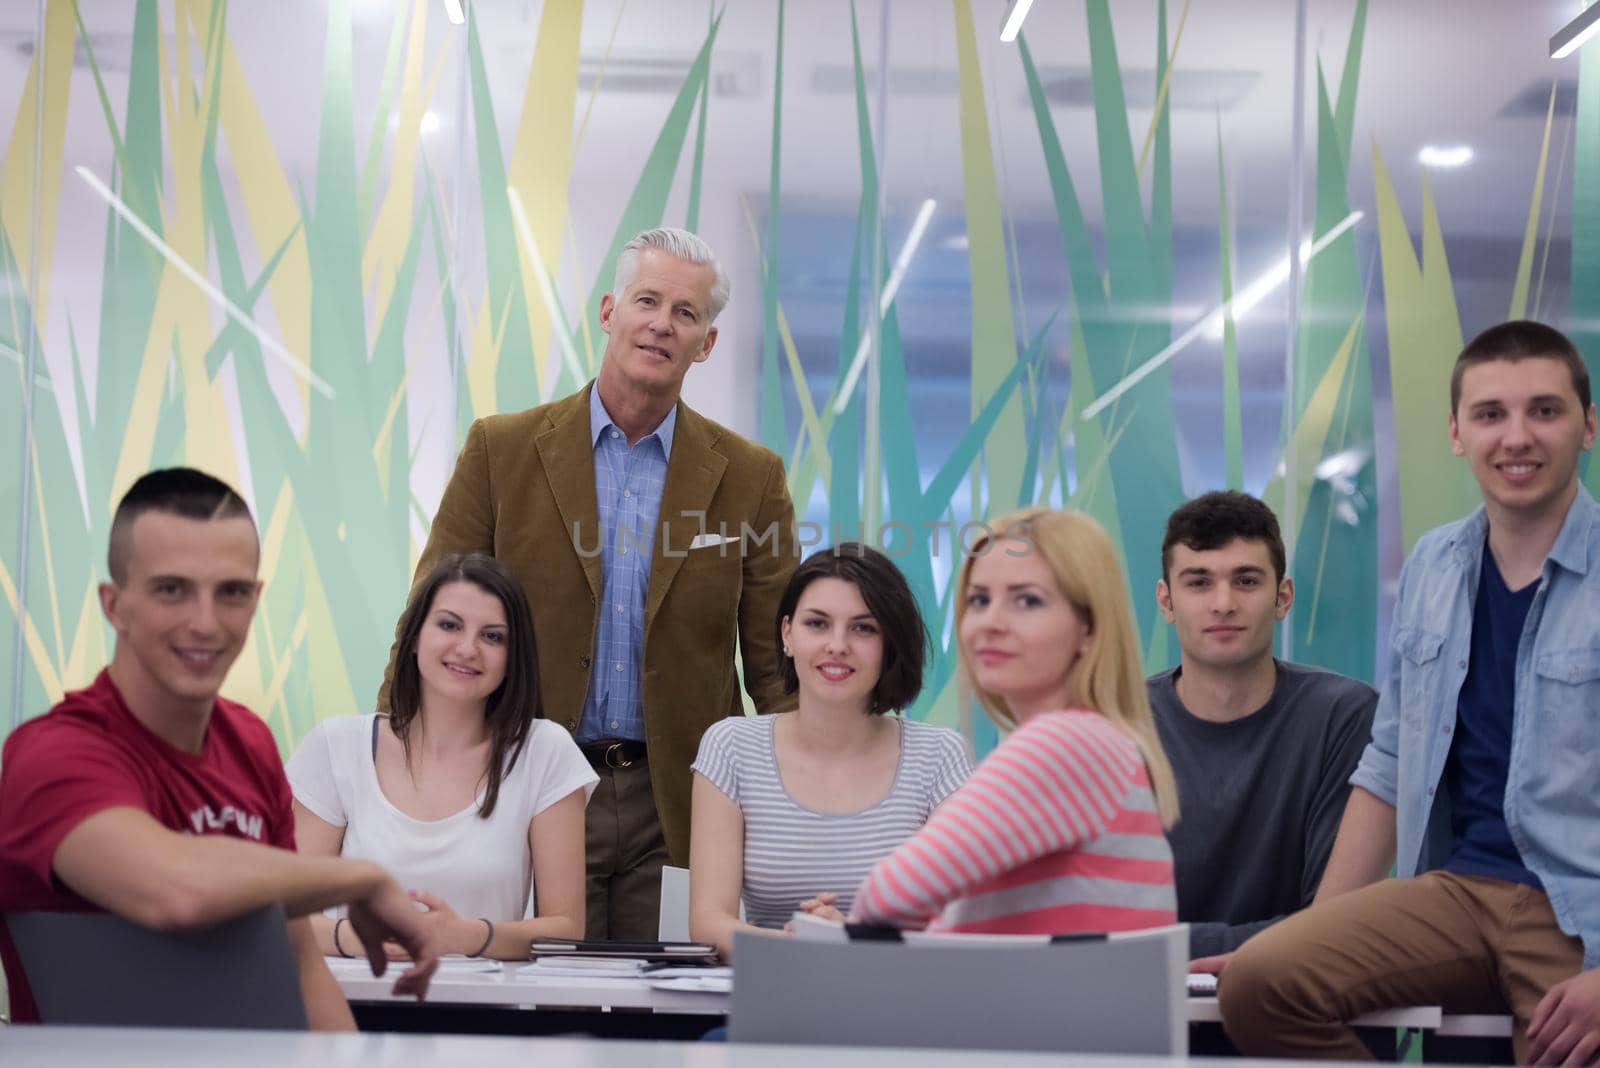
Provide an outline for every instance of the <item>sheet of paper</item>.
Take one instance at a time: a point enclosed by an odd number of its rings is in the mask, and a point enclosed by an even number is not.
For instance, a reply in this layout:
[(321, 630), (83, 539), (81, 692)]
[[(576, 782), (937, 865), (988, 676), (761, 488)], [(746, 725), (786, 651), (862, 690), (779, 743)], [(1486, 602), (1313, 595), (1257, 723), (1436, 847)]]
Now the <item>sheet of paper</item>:
[(553, 975), (600, 977), (635, 977), (642, 974), (648, 962), (642, 959), (628, 958), (592, 958), (572, 956), (547, 956), (520, 968), (514, 977), (520, 979), (535, 979)]
[[(497, 974), (502, 971), (501, 961), (461, 956), (446, 956), (441, 958), (436, 976)], [(371, 967), (367, 958), (349, 958), (330, 956), (325, 958), (331, 973), (337, 977), (371, 976)], [(384, 977), (396, 977), (410, 965), (408, 961), (390, 961)]]
[(645, 974), (652, 979), (700, 978), (709, 979), (732, 979), (734, 970), (730, 967), (668, 967), (654, 969)]
[(732, 993), (733, 983), (731, 978), (705, 977), (685, 977), (657, 979), (653, 973), (648, 977), (650, 987), (654, 989), (692, 993), (727, 994)]

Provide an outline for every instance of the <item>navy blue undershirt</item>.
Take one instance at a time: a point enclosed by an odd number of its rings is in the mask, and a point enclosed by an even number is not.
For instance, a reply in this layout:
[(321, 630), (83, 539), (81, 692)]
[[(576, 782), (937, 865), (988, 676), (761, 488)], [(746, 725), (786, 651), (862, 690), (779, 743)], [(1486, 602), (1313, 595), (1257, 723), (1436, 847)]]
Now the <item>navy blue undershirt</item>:
[(1457, 874), (1482, 876), (1540, 888), (1540, 880), (1525, 866), (1509, 834), (1504, 815), (1504, 801), (1512, 738), (1516, 656), (1526, 617), (1538, 587), (1537, 580), (1518, 591), (1509, 591), (1489, 548), (1485, 544), (1474, 612), (1469, 667), (1458, 698), (1457, 725), (1444, 773), (1452, 807), (1452, 830), (1454, 845), (1443, 869)]

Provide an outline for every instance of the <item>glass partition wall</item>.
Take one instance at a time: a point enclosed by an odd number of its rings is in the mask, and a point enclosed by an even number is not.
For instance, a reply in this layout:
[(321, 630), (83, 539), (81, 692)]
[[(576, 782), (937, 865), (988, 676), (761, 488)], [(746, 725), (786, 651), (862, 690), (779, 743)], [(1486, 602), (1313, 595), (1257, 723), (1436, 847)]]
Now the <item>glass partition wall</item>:
[(982, 753), (995, 735), (962, 701), (949, 619), (952, 568), (984, 519), (1034, 501), (1089, 510), (1122, 547), (1150, 669), (1176, 657), (1153, 600), (1164, 517), (1188, 495), (1228, 486), (1267, 496), (1289, 535), (1299, 599), (1281, 637), (1283, 654), (1372, 680), (1400, 559), (1422, 530), (1471, 509), (1477, 493), (1444, 436), (1449, 365), (1465, 337), (1507, 316), (1539, 317), (1569, 331), (1594, 361), (1600, 344), (1600, 44), (1552, 61), (1547, 39), (1584, 7), (1571, 0), (1433, 5), (1073, 0), (1034, 7), (1015, 42), (1002, 42), (1003, 0), (467, 2), (459, 25), (441, 0), (327, 0), (261, 5), (185, 0), (44, 0), (0, 9), (0, 120), (10, 123), (0, 187), (0, 433), (0, 653), (6, 665), (0, 734), (93, 677), (112, 643), (97, 602), (111, 507), (135, 476), (153, 466), (194, 463), (238, 484), (259, 517), (267, 593), (226, 691), (265, 715), (286, 752), (318, 718), (369, 707), (428, 522), (471, 419), (566, 395), (593, 376), (603, 345), (596, 316), (621, 241), (652, 224), (695, 228), (716, 247), (733, 281), (713, 358), (688, 376), (687, 401), (782, 454), (810, 545), (861, 536), (895, 554), (920, 598), (937, 646), (929, 689), (911, 714), (966, 727)]

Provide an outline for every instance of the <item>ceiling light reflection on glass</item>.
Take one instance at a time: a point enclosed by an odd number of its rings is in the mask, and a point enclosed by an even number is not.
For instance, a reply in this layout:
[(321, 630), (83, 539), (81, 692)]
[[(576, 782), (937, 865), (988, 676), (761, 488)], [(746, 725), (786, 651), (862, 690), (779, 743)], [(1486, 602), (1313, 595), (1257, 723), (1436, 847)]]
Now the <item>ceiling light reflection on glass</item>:
[(1580, 10), (1576, 17), (1550, 39), (1550, 58), (1560, 59), (1572, 54), (1600, 33), (1600, 4), (1596, 4), (1584, 10)]
[(1001, 31), (1000, 38), (1002, 42), (1010, 43), (1015, 41), (1022, 27), (1024, 21), (1033, 3), (1033, 0), (1013, 0), (1012, 6)]
[[(1255, 281), (1237, 292), (1231, 301), (1219, 306), (1208, 315), (1193, 324), (1169, 345), (1104, 392), (1080, 413), (1080, 419), (1091, 420), (1130, 389), (1189, 345), (1204, 332), (1218, 339), (1223, 336), (1224, 314), (1230, 310), (1236, 322), (1273, 290), (1284, 283), (1290, 275), (1290, 260), (1287, 256)], [(1352, 212), (1312, 243), (1308, 240), (1302, 241), (1299, 252), (1302, 265), (1306, 264), (1364, 217), (1364, 213), (1358, 210)]]
[(1426, 145), (1418, 153), (1418, 161), (1423, 165), (1432, 169), (1454, 169), (1464, 166), (1474, 159), (1474, 150), (1468, 145)]

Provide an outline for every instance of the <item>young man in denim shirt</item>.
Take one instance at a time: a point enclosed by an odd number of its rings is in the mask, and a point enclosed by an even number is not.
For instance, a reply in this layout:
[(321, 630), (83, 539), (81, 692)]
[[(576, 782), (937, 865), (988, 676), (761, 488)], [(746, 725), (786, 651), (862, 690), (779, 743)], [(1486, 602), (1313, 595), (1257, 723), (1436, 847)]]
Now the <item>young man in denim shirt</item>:
[(1596, 441), (1596, 415), (1584, 362), (1567, 337), (1541, 324), (1514, 321), (1489, 329), (1464, 348), (1452, 376), (1449, 428), (1454, 453), (1466, 459), (1483, 495), (1482, 508), (1421, 538), (1401, 572), (1386, 683), (1328, 866), (1313, 906), (1246, 943), (1224, 971), (1219, 993), (1227, 1033), (1245, 1054), (1365, 1060), (1367, 1052), (1345, 1022), (1367, 1012), (1406, 1005), (1436, 1005), (1455, 1013), (1511, 1012), (1518, 1063), (1588, 1064), (1600, 1053), (1600, 791), (1594, 787), (1600, 735), (1600, 508), (1579, 481), (1580, 458)]

